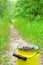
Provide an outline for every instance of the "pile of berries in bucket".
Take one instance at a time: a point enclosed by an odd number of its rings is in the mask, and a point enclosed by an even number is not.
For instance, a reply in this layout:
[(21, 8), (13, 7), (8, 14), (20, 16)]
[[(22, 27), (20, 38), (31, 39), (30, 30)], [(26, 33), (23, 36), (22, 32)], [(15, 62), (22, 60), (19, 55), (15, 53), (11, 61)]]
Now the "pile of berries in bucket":
[(26, 43), (24, 43), (20, 45), (19, 44), (18, 49), (25, 51), (33, 51), (38, 50), (38, 46)]
[(35, 49), (34, 47), (24, 46), (20, 49), (26, 51), (31, 51)]

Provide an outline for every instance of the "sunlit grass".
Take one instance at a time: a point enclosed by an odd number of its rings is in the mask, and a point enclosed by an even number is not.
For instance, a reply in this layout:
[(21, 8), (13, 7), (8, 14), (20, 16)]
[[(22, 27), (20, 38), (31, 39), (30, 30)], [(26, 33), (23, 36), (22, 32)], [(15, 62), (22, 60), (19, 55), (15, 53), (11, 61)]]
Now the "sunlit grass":
[[(8, 65), (7, 63), (8, 61), (8, 56), (5, 56), (7, 55), (3, 52), (7, 50), (8, 50), (9, 37), (9, 23), (6, 19), (5, 21), (0, 19), (0, 64), (1, 65), (1, 64)], [(6, 64), (4, 64), (5, 62)], [(4, 59), (4, 57), (5, 57), (5, 58)]]
[(31, 19), (30, 21), (25, 19), (17, 19), (14, 23), (14, 25), (21, 34), (23, 37), (24, 38), (25, 38), (28, 42), (33, 43), (39, 46), (41, 50), (42, 48), (43, 50), (43, 20), (39, 19), (39, 20), (32, 21)]

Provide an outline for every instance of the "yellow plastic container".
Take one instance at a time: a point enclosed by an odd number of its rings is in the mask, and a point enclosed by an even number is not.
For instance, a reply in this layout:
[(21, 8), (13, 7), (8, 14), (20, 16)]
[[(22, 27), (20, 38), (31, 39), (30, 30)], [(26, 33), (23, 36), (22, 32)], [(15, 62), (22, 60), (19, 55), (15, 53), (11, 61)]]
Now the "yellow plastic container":
[(25, 51), (18, 50), (18, 54), (23, 56), (27, 58), (25, 61), (21, 59), (17, 58), (17, 65), (39, 65), (39, 61), (40, 53), (39, 55), (38, 51), (27, 52)]
[[(34, 45), (27, 44), (23, 44), (18, 46), (18, 50), (16, 54), (13, 54), (13, 56), (17, 57), (17, 65), (39, 65), (40, 60), (39, 62), (40, 56), (39, 51), (39, 47)], [(34, 50), (28, 51), (23, 50), (23, 46), (27, 46), (33, 49), (34, 46)]]

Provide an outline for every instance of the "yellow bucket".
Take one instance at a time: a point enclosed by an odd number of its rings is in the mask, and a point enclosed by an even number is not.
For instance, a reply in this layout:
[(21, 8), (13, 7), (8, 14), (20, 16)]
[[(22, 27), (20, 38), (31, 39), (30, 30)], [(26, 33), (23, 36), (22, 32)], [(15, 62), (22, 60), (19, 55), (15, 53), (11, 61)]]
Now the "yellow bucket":
[[(37, 46), (33, 45), (33, 46), (37, 48), (37, 49), (32, 51), (28, 51), (20, 50), (20, 46), (19, 45), (18, 50), (16, 54), (14, 54), (12, 55), (17, 57), (17, 65), (39, 65), (39, 61), (40, 55), (38, 50), (39, 48)], [(32, 45), (31, 45), (31, 46), (32, 46)]]

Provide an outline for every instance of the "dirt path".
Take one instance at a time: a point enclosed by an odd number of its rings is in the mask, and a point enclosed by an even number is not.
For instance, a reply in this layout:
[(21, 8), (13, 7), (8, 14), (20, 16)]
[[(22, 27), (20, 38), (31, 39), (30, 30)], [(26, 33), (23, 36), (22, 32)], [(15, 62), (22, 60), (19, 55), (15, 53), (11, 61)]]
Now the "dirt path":
[[(22, 39), (22, 38), (15, 28), (14, 27), (13, 25), (10, 25), (10, 42), (9, 47), (10, 45), (10, 52), (9, 50), (8, 54), (10, 58), (10, 64), (12, 65), (16, 65), (16, 58), (12, 56), (14, 51), (17, 47), (19, 44), (23, 43), (27, 42), (26, 41)], [(40, 65), (43, 65), (43, 59), (41, 54), (40, 60), (41, 58)], [(41, 53), (42, 55), (42, 52)]]
[(10, 50), (8, 54), (9, 54), (10, 58), (10, 64), (12, 65), (16, 65), (16, 58), (12, 56), (14, 51), (17, 47), (18, 45), (26, 42), (27, 41), (23, 40), (21, 36), (14, 27), (12, 24), (10, 27), (10, 42), (9, 47), (10, 45)]

